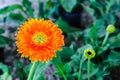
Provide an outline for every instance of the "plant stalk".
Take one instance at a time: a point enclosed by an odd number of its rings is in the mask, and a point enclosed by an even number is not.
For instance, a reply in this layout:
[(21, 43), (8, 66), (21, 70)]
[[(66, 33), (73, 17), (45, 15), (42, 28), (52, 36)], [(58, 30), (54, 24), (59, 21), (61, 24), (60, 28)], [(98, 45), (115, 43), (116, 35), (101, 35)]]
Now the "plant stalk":
[(102, 45), (103, 47), (105, 45), (108, 39), (109, 35), (109, 33), (107, 32), (104, 38)]
[(55, 60), (55, 63), (63, 76), (64, 80), (67, 80), (67, 78), (64, 73), (61, 69), (57, 62)]
[(90, 59), (88, 59), (87, 70), (88, 80), (90, 80)]
[(35, 71), (37, 67), (37, 62), (35, 61), (32, 65), (32, 66), (29, 73), (28, 78), (27, 80), (33, 80), (33, 77), (35, 73)]
[(81, 73), (82, 61), (80, 61), (79, 70), (78, 76), (78, 80), (80, 80), (81, 76)]

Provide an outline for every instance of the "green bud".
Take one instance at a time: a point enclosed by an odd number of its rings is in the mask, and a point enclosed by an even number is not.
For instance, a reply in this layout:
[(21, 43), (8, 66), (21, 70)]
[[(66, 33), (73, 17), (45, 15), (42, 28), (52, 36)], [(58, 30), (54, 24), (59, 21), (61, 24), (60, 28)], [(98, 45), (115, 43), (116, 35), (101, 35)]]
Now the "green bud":
[(90, 59), (95, 57), (95, 53), (96, 54), (94, 50), (89, 48), (88, 48), (84, 50), (84, 56)]
[(108, 25), (106, 31), (109, 33), (113, 33), (116, 29), (114, 25)]

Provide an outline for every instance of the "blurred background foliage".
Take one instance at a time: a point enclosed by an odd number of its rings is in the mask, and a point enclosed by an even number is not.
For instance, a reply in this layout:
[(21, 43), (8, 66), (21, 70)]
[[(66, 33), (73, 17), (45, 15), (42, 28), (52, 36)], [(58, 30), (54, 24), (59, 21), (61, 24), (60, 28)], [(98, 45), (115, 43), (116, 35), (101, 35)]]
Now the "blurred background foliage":
[[(87, 78), (87, 70), (86, 66), (87, 62), (86, 58), (83, 57), (83, 51), (87, 48), (92, 47), (96, 52), (96, 56), (92, 59), (90, 65), (91, 63), (90, 71), (91, 69), (91, 75), (90, 73), (91, 80), (120, 80), (120, 76), (119, 78), (120, 72), (120, 0), (13, 0), (9, 1), (5, 0), (0, 0), (0, 5), (1, 3), (0, 10), (0, 80), (26, 80), (30, 69), (31, 65), (30, 61), (27, 59), (20, 58), (16, 51), (15, 40), (15, 33), (17, 32), (17, 28), (25, 21), (29, 18), (41, 18), (50, 19), (54, 22), (59, 25), (59, 26), (62, 30), (65, 37), (65, 46), (64, 46), (62, 51), (58, 51), (57, 53), (57, 57), (53, 59), (53, 60), (43, 64), (39, 62), (34, 76), (34, 80), (64, 80), (66, 76), (67, 80), (77, 80), (78, 75), (79, 71), (79, 68), (81, 68), (82, 73), (81, 78), (81, 80), (86, 80)], [(116, 31), (112, 34), (110, 34), (106, 45), (102, 46), (101, 45), (103, 40), (106, 33), (106, 27), (110, 24), (115, 25), (116, 29)], [(79, 66), (82, 62), (82, 66), (81, 67)], [(7, 4), (11, 2), (13, 4)]]

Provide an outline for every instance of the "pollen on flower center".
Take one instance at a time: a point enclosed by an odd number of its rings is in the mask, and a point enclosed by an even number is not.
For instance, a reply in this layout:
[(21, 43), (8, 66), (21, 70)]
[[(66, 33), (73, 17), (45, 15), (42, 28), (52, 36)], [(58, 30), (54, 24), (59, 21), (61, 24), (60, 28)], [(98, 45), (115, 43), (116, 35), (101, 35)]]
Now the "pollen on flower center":
[(36, 45), (40, 45), (46, 42), (47, 42), (47, 36), (43, 33), (38, 33), (40, 32), (36, 33), (35, 33), (32, 38), (32, 40)]

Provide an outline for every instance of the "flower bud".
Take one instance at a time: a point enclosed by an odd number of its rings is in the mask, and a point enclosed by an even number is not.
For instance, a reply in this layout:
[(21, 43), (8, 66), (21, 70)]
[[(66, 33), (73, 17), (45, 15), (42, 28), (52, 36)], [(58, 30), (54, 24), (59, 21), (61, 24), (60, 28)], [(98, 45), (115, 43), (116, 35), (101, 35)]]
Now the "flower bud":
[(88, 48), (84, 50), (84, 56), (90, 59), (95, 57), (95, 53), (96, 54), (94, 50), (89, 48)]
[(113, 33), (116, 29), (114, 25), (108, 25), (106, 31), (109, 33)]

